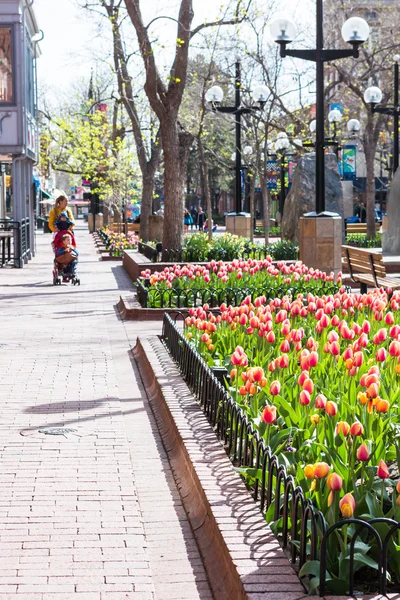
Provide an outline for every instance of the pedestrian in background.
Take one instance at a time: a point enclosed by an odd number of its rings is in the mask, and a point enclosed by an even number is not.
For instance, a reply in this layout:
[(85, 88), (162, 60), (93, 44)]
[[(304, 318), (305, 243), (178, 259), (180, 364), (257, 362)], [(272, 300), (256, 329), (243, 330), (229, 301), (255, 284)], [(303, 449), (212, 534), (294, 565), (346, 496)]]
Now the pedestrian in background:
[(191, 230), (193, 230), (193, 226), (196, 229), (198, 221), (198, 212), (196, 207), (194, 206), (192, 206), (190, 212), (192, 219)]
[(198, 226), (198, 230), (201, 231), (202, 231), (204, 226), (205, 220), (205, 213), (203, 212), (201, 207), (199, 207), (198, 212), (198, 221), (197, 219)]
[(189, 227), (189, 225), (192, 225), (193, 221), (191, 216), (188, 210), (185, 207), (184, 214), (184, 229), (185, 233), (188, 233)]

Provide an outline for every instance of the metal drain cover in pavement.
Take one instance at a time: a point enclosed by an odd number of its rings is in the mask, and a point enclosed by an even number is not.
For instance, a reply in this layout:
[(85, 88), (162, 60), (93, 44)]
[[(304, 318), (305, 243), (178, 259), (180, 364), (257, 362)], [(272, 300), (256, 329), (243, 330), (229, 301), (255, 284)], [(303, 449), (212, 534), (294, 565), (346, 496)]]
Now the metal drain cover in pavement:
[(66, 437), (66, 434), (73, 434), (78, 435), (77, 430), (72, 428), (67, 428), (58, 427), (54, 428), (39, 429), (39, 433), (42, 433), (46, 435), (62, 435)]

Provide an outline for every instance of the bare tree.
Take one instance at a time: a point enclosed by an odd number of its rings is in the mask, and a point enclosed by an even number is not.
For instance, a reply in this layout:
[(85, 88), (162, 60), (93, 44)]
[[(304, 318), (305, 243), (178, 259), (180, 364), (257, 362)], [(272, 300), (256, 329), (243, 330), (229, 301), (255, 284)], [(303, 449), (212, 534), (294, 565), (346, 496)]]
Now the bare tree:
[(243, 8), (239, 0), (232, 19), (221, 19), (211, 23), (204, 23), (191, 30), (194, 14), (192, 0), (181, 0), (177, 22), (177, 34), (175, 54), (167, 84), (163, 81), (155, 60), (154, 49), (149, 36), (148, 27), (144, 24), (138, 0), (124, 0), (137, 35), (146, 74), (145, 90), (151, 106), (159, 119), (164, 160), (165, 210), (164, 219), (163, 248), (181, 248), (183, 235), (184, 185), (186, 177), (186, 169), (189, 150), (193, 141), (193, 135), (184, 130), (179, 122), (179, 112), (186, 83), (190, 43), (194, 35), (206, 27), (238, 23), (246, 17), (248, 6)]

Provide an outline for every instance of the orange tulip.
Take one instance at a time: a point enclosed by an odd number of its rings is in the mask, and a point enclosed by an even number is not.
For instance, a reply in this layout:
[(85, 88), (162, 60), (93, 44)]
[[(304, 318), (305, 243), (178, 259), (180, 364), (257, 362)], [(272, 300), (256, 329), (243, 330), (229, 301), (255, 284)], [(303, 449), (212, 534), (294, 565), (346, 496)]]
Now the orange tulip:
[(343, 421), (341, 421), (337, 423), (336, 428), (336, 435), (337, 435), (341, 432), (342, 432), (344, 437), (346, 437), (348, 434), (350, 430), (350, 426), (347, 422)]
[(319, 462), (314, 464), (314, 476), (319, 479), (326, 477), (328, 475), (330, 468), (328, 464), (324, 462)]
[(325, 408), (325, 412), (331, 417), (336, 415), (338, 411), (337, 405), (335, 402), (331, 401), (327, 401)]
[(305, 477), (310, 480), (314, 479), (314, 472), (315, 468), (314, 465), (309, 464), (305, 466), (304, 471)]
[(354, 497), (349, 493), (348, 493), (340, 500), (339, 505), (342, 515), (345, 518), (350, 518), (354, 513), (356, 507), (356, 503)]
[(379, 398), (375, 406), (377, 412), (382, 413), (386, 413), (389, 409), (390, 405), (388, 401), (384, 399)]

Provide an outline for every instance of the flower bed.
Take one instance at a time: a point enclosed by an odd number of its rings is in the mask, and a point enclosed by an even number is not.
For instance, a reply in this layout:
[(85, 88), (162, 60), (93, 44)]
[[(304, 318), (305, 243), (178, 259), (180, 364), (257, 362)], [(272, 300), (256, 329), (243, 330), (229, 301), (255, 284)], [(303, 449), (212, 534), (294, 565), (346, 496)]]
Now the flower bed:
[(125, 250), (133, 249), (137, 249), (139, 239), (137, 235), (133, 232), (131, 232), (126, 235), (123, 233), (116, 233), (106, 228), (102, 230), (102, 237), (110, 253), (110, 256), (118, 257), (122, 257)]
[[(270, 244), (267, 247), (256, 243), (251, 243), (249, 239), (228, 233), (221, 235), (215, 236), (210, 240), (207, 234), (201, 232), (185, 236), (182, 250), (167, 249), (163, 254), (163, 262), (204, 262), (215, 260), (231, 261), (237, 259), (245, 259), (249, 258), (262, 259), (268, 255), (272, 256), (274, 260), (297, 260), (299, 255), (299, 248), (296, 243), (288, 241), (281, 241)], [(155, 254), (153, 260), (156, 262), (161, 259), (161, 255)], [(162, 246), (160, 243), (160, 254), (162, 250)]]
[(249, 294), (253, 299), (262, 294), (266, 294), (270, 298), (282, 296), (289, 294), (293, 296), (307, 289), (315, 293), (335, 293), (341, 285), (341, 275), (335, 280), (333, 274), (327, 275), (321, 271), (309, 269), (300, 262), (291, 264), (282, 263), (272, 264), (272, 259), (269, 257), (264, 260), (235, 260), (229, 263), (211, 261), (206, 265), (190, 265), (167, 267), (162, 271), (153, 273), (148, 269), (142, 272), (142, 278), (138, 282), (138, 296), (142, 306), (149, 308), (158, 308), (191, 307), (201, 305), (207, 302), (213, 307), (218, 306), (223, 302), (239, 304)]
[[(310, 506), (311, 514), (320, 515), (317, 529), (336, 528), (329, 538), (323, 555), (326, 559), (326, 584), (329, 591), (340, 594), (349, 592), (349, 573), (354, 570), (367, 591), (381, 565), (382, 554), (388, 562), (387, 579), (395, 592), (400, 580), (400, 488), (398, 468), (400, 453), (398, 438), (400, 431), (400, 293), (395, 292), (391, 298), (381, 289), (364, 295), (342, 292), (320, 298), (310, 293), (292, 300), (285, 298), (266, 302), (266, 297), (248, 298), (237, 308), (221, 306), (221, 314), (216, 316), (206, 312), (208, 307), (194, 309), (186, 321), (185, 335), (210, 367), (226, 367), (231, 370), (226, 380), (227, 387), (243, 413), (293, 480)], [(303, 564), (300, 575), (311, 575), (311, 590), (318, 589), (321, 564), (314, 556), (319, 556), (321, 536), (314, 531), (312, 539), (316, 547), (308, 551), (314, 559)], [(266, 519), (279, 537), (282, 533), (281, 494), (269, 503)], [(265, 485), (260, 468), (242, 468), (250, 486)], [(372, 523), (378, 535), (356, 525), (356, 518)], [(276, 470), (272, 477), (280, 491)], [(373, 521), (384, 518), (385, 522)]]

